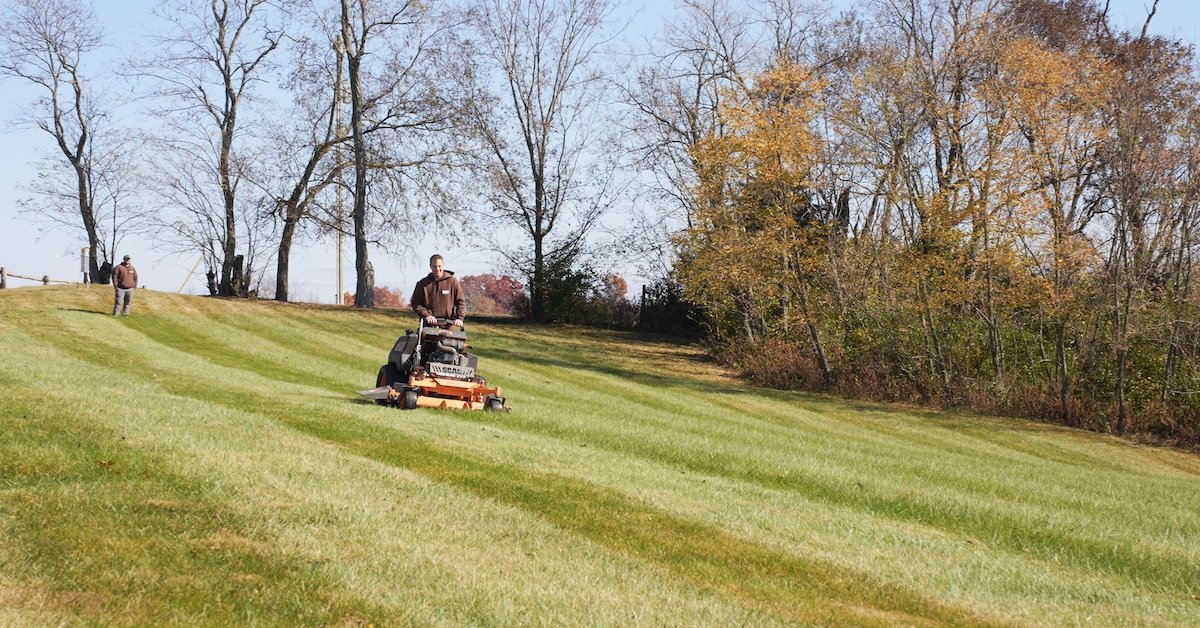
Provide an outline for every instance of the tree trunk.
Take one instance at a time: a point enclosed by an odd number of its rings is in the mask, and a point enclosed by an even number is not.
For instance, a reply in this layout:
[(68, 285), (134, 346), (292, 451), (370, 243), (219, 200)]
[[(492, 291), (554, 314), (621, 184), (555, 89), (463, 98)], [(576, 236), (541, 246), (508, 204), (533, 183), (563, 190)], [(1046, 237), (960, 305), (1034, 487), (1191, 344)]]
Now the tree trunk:
[(533, 322), (545, 322), (546, 278), (544, 251), (544, 238), (536, 233), (536, 228), (533, 236), (534, 252), (532, 284), (530, 288), (530, 317)]
[(950, 379), (948, 366), (943, 351), (940, 335), (937, 330), (928, 296), (927, 288), (924, 279), (918, 281), (918, 290), (922, 303), (922, 310), (921, 317), (925, 331), (927, 345), (926, 349), (930, 356), (934, 375), (938, 378), (945, 396), (950, 398)]
[(1176, 321), (1171, 324), (1171, 331), (1168, 342), (1168, 351), (1163, 369), (1163, 374), (1159, 398), (1160, 402), (1166, 402), (1170, 389), (1170, 385), (1176, 369), (1176, 362), (1178, 358), (1178, 343), (1180, 323)]
[(749, 304), (749, 297), (743, 290), (739, 290), (734, 296), (734, 301), (736, 310), (743, 332), (744, 338), (750, 342), (754, 342), (756, 338), (751, 313), (751, 308)]
[(1171, 313), (1173, 318), (1168, 344), (1168, 352), (1163, 371), (1163, 376), (1160, 394), (1160, 402), (1166, 402), (1170, 393), (1170, 387), (1176, 371), (1180, 355), (1180, 341), (1183, 323), (1178, 319), (1189, 298), (1192, 269), (1190, 250), (1192, 238), (1188, 220), (1184, 220), (1181, 229), (1181, 246), (1174, 264), (1174, 287)]
[(235, 188), (231, 179), (233, 130), (236, 122), (236, 108), (231, 105), (221, 127), (222, 134), (218, 168), (221, 189), (224, 206), (224, 217), (225, 237), (223, 243), (223, 257), (220, 293), (225, 296), (236, 296), (241, 291), (234, 280), (237, 237), (237, 228), (235, 208)]
[(81, 161), (69, 156), (71, 160), (77, 179), (77, 198), (79, 210), (88, 240), (89, 253), (88, 266), (88, 279), (91, 284), (100, 283), (100, 274), (97, 253), (99, 242), (98, 230), (88, 181), (88, 174), (85, 170)]
[(363, 128), (363, 109), (360, 71), (363, 52), (361, 43), (356, 37), (352, 37), (351, 24), (352, 17), (348, 0), (341, 0), (343, 41), (347, 47), (347, 75), (350, 90), (351, 118), (351, 132), (355, 172), (354, 199), (352, 219), (354, 229), (356, 281), (355, 306), (361, 309), (373, 309), (373, 275), (368, 257), (368, 244), (366, 231), (367, 156)]
[(289, 297), (288, 292), (290, 253), (295, 230), (298, 219), (296, 212), (289, 205), (285, 218), (282, 230), (277, 258), (275, 292), (275, 301), (287, 302)]
[[(1116, 356), (1114, 394), (1117, 407), (1117, 421), (1114, 429), (1118, 435), (1123, 435), (1127, 431), (1128, 415), (1126, 393), (1127, 366), (1130, 316), (1131, 312), (1132, 287), (1127, 285), (1123, 287), (1126, 293), (1124, 304), (1118, 302), (1117, 306), (1115, 332)], [(1118, 301), (1120, 296), (1118, 291)]]
[(1116, 434), (1121, 435), (1125, 433), (1127, 425), (1127, 414), (1125, 388), (1126, 386), (1126, 365), (1127, 351), (1124, 349), (1118, 349), (1117, 353), (1115, 394), (1117, 406), (1117, 420), (1115, 428)]
[(805, 319), (810, 338), (817, 361), (822, 374), (824, 384), (827, 389), (833, 382), (832, 374), (820, 336), (819, 331), (812, 318), (806, 293), (808, 288), (803, 282), (797, 292), (800, 299), (800, 303)]
[(1056, 355), (1055, 360), (1058, 383), (1058, 392), (1060, 411), (1060, 421), (1065, 425), (1071, 425), (1070, 401), (1069, 396), (1070, 387), (1067, 367), (1065, 341), (1065, 322), (1060, 320), (1055, 323), (1055, 347)]

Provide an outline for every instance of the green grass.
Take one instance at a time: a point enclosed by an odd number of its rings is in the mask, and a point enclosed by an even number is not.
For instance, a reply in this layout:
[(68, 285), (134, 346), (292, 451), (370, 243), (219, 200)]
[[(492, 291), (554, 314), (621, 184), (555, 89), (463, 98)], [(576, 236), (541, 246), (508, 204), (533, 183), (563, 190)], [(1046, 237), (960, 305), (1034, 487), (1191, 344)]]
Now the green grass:
[(539, 625), (897, 625), (1193, 625), (1200, 624), (1200, 457), (1045, 425), (874, 405), (749, 388), (715, 369), (692, 347), (609, 332), (573, 328), (480, 325), (469, 328), (483, 374), (507, 394), (513, 413), (388, 410), (360, 400), (395, 338), (414, 322), (408, 313), (218, 300), (139, 291), (130, 319), (108, 317), (110, 293), (101, 286), (0, 290), (0, 624)]

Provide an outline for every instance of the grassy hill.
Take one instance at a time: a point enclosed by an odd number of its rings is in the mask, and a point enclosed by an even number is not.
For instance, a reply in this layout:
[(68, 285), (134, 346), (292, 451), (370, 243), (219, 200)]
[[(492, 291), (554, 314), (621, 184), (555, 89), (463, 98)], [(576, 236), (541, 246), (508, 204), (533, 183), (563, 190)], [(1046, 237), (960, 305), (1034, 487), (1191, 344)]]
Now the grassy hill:
[(360, 312), (326, 307), (237, 302), (139, 291), (131, 318), (110, 317), (111, 292), (101, 286), (0, 290), (0, 624), (524, 624), (655, 625), (808, 624), (1200, 624), (1200, 457), (1037, 424), (865, 405), (745, 387), (704, 362), (695, 348), (595, 330), (507, 325), (469, 326), (482, 372), (508, 396), (512, 414), (394, 410), (362, 402), (354, 391), (369, 388), (391, 344), (414, 320), (405, 312)]

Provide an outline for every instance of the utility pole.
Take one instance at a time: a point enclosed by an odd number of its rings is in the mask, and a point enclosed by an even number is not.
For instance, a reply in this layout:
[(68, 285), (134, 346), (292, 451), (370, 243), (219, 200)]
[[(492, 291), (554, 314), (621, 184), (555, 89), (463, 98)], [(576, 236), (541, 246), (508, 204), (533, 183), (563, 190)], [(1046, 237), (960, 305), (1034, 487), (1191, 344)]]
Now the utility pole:
[[(338, 179), (335, 183), (337, 226), (337, 291), (334, 302), (338, 305), (344, 305), (344, 273), (343, 254), (345, 230), (344, 225), (344, 187), (341, 180), (342, 162), (342, 145), (340, 141), (335, 147), (335, 156)], [(343, 81), (342, 65), (345, 49), (341, 33), (333, 43), (337, 54), (337, 69), (335, 81), (335, 132), (337, 137), (341, 138), (343, 134), (343, 107), (345, 100)]]

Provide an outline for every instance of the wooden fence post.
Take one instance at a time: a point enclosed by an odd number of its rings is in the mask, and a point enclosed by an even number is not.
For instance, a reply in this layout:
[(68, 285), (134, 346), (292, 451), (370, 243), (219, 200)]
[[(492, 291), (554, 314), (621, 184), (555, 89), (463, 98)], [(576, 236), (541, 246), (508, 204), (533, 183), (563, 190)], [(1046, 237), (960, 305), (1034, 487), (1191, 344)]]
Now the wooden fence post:
[(0, 289), (7, 289), (7, 275), (4, 267), (0, 267)]

